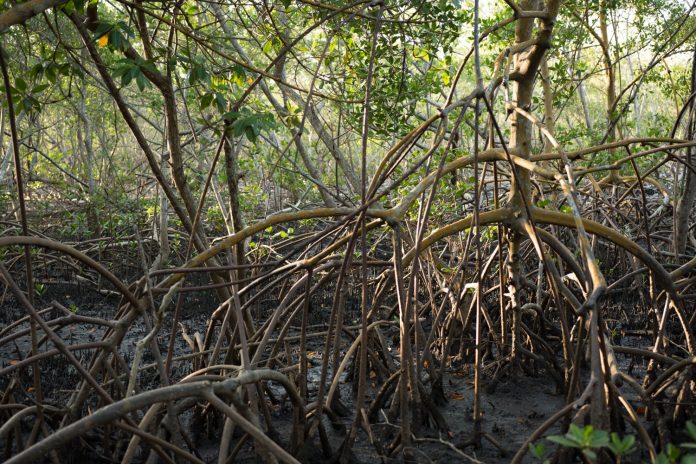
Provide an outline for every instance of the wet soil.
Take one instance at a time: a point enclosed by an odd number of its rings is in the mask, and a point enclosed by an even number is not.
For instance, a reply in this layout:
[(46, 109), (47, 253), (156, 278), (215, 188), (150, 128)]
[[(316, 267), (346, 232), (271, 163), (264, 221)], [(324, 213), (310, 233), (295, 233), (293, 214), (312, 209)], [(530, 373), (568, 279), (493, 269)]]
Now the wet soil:
[[(559, 394), (550, 376), (541, 371), (538, 376), (519, 375), (503, 379), (493, 392), (483, 391), (483, 430), (495, 443), (485, 438), (480, 449), (470, 445), (473, 428), (473, 373), (470, 365), (463, 364), (447, 369), (443, 387), (447, 403), (438, 408), (449, 428), (444, 434), (432, 427), (425, 426), (418, 432), (428, 441), (419, 444), (413, 454), (416, 462), (463, 462), (463, 452), (473, 460), (488, 463), (507, 463), (530, 434), (549, 417), (564, 405), (563, 395)], [(99, 293), (93, 286), (64, 282), (52, 283), (50, 279), (44, 279), (42, 292), (37, 297), (37, 308), (45, 308), (54, 300), (80, 315), (108, 319), (114, 318), (119, 298)], [(47, 402), (59, 405), (65, 403), (79, 378), (75, 369), (59, 355), (42, 362), (42, 376), (47, 386), (44, 392)], [(213, 293), (187, 293), (181, 321), (189, 333), (204, 332), (208, 319), (218, 305)], [(100, 341), (105, 328), (88, 324), (71, 324), (56, 331), (66, 342), (73, 344)], [(30, 350), (30, 337), (26, 335), (0, 346), (0, 370), (22, 360)], [(280, 442), (287, 443), (292, 419), (292, 410), (288, 401), (270, 406), (274, 425)], [(0, 300), (0, 332), (26, 314), (9, 293)], [(323, 337), (311, 340), (309, 384), (310, 402), (316, 393)], [(352, 451), (353, 462), (379, 462), (379, 455), (361, 431)], [(334, 450), (340, 445), (353, 419), (352, 414), (332, 424), (325, 419), (325, 426)], [(132, 360), (136, 343), (146, 335), (146, 329), (140, 323), (129, 331), (119, 350), (128, 363)], [(199, 452), (206, 461), (213, 462), (217, 448), (217, 435), (214, 430), (210, 436), (201, 438)], [(312, 324), (324, 323), (330, 307), (326, 306), (328, 294), (312, 303)], [(14, 377), (28, 389), (32, 383), (31, 367), (20, 370), (21, 375), (0, 376), (0, 390)], [(340, 387), (342, 402), (353, 412), (353, 389), (345, 373)], [(317, 442), (306, 448), (303, 462), (325, 462)], [(622, 366), (636, 374), (643, 374), (644, 363), (633, 363), (630, 356), (618, 355)], [(167, 349), (171, 319), (169, 313), (157, 342), (163, 352)], [(179, 379), (191, 371), (189, 362), (181, 361), (173, 364), (173, 378)], [(257, 457), (249, 445), (237, 456), (237, 462), (257, 462)], [(159, 383), (152, 369), (141, 377), (141, 388), (146, 389)], [(397, 428), (382, 423), (373, 425), (375, 433), (394, 437)], [(255, 310), (261, 315), (277, 307), (277, 301), (266, 299)], [(189, 354), (192, 350), (178, 336), (174, 356)], [(645, 347), (646, 339), (628, 336), (622, 342), (631, 346)], [(89, 361), (91, 350), (84, 350), (74, 353), (86, 367)], [(357, 316), (357, 302), (349, 298), (347, 317)], [(60, 311), (53, 310), (43, 314), (46, 320), (64, 316)], [(459, 454), (437, 440), (441, 437), (461, 449)], [(383, 379), (374, 379), (371, 385), (372, 395)], [(1, 338), (29, 326), (25, 323), (0, 337)], [(152, 354), (146, 351), (144, 364), (153, 362)], [(546, 435), (559, 433), (558, 425), (549, 430)], [(103, 462), (96, 456), (90, 456), (94, 462)], [(282, 391), (278, 388), (277, 397), (282, 398)]]

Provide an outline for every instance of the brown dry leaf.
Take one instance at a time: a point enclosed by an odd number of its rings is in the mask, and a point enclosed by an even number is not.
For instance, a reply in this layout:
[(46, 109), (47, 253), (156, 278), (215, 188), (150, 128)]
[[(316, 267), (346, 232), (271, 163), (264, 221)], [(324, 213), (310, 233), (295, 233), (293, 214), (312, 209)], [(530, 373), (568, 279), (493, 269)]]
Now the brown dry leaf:
[(17, 365), (19, 362), (19, 360), (12, 360), (8, 363), (11, 365)]
[(464, 395), (458, 392), (454, 392), (449, 395), (449, 397), (450, 399), (455, 400), (462, 400), (464, 399)]
[(369, 376), (370, 379), (375, 379), (377, 376), (376, 372), (374, 371), (370, 371)]

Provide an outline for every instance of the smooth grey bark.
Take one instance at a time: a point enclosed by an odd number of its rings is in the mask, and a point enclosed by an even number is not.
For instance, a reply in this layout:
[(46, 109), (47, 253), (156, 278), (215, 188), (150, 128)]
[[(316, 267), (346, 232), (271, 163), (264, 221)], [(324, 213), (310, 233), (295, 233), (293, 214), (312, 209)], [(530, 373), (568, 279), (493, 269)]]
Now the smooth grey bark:
[(587, 94), (584, 82), (581, 82), (578, 86), (578, 93), (581, 103), (584, 118), (587, 129), (591, 131), (593, 130), (593, 125), (592, 120), (590, 116), (588, 104), (587, 99)]
[[(4, 183), (12, 184), (12, 176), (7, 176), (11, 172), (10, 165), (11, 167), (14, 153), (13, 145), (10, 142), (8, 149), (4, 151), (5, 155), (0, 165), (0, 186)], [(3, 116), (0, 126), (1, 133), (0, 134), (0, 146), (4, 147), (4, 128), (5, 122)], [(19, 126), (25, 117), (26, 113), (23, 112), (16, 116), (16, 124)], [(25, 141), (23, 137), (20, 141), (21, 142)], [(6, 176), (7, 180), (5, 180)]]

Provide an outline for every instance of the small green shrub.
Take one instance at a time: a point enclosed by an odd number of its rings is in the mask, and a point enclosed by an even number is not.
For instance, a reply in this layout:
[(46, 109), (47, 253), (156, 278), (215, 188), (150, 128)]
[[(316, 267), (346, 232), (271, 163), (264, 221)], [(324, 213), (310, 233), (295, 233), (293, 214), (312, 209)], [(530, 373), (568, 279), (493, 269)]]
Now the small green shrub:
[[(571, 424), (568, 431), (565, 435), (556, 435), (548, 437), (548, 440), (561, 446), (567, 448), (577, 449), (588, 462), (597, 462), (597, 452), (601, 449), (605, 448), (612, 453), (617, 463), (637, 450), (635, 435), (629, 435), (622, 437), (615, 433), (611, 433), (601, 430), (596, 430), (590, 425), (581, 428), (574, 424)], [(690, 441), (675, 445), (671, 443), (655, 459), (655, 464), (696, 464), (696, 453), (685, 454), (686, 450), (696, 450), (696, 423), (689, 420), (686, 424), (685, 432)], [(529, 444), (529, 451), (537, 459), (545, 464), (550, 462), (548, 449), (543, 443)]]

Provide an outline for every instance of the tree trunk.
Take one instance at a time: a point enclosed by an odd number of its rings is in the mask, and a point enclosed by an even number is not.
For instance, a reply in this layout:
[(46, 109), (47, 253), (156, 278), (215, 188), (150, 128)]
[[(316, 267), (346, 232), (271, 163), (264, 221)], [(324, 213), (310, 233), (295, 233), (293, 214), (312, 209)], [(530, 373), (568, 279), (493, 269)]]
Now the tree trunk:
[[(235, 141), (229, 130), (226, 130), (224, 145), (225, 164), (227, 183), (229, 194), (229, 201), (231, 220), (233, 228), (233, 233), (237, 233), (245, 227), (241, 211), (239, 193), (238, 151)], [(240, 241), (235, 248), (235, 261), (237, 265), (243, 265), (245, 260), (244, 245), (246, 241)], [(241, 269), (236, 273), (239, 280), (244, 279), (245, 273)]]
[[(685, 166), (682, 186), (682, 194), (677, 203), (674, 236), (674, 245), (677, 255), (685, 253), (689, 228), (689, 220), (694, 208), (696, 201), (696, 176), (690, 168)], [(692, 98), (687, 103), (690, 107), (687, 120), (685, 134), (687, 140), (696, 140), (696, 99), (693, 95), (696, 90), (696, 49), (692, 61), (691, 90)], [(696, 166), (696, 150), (693, 146), (686, 149), (686, 160), (689, 166), (693, 167)]]
[[(293, 138), (296, 147), (311, 178), (315, 181), (320, 194), (325, 205), (330, 208), (336, 207), (336, 203), (327, 188), (321, 182), (321, 178), (320, 171), (311, 159), (303, 142), (300, 135)], [(212, 2), (209, 6), (213, 14), (219, 22), (222, 29), (226, 36), (237, 52), (245, 62), (251, 62), (251, 59), (241, 46), (227, 24), (225, 17), (219, 5)], [(277, 100), (268, 87), (265, 81), (262, 80), (259, 84), (262, 91), (279, 116), (287, 116), (288, 112), (286, 108)]]
[[(616, 82), (615, 69), (611, 58), (606, 15), (606, 1), (600, 1), (599, 10), (599, 15), (600, 35), (601, 41), (600, 46), (602, 49), (604, 60), (606, 80), (606, 98), (607, 137), (606, 139), (608, 143), (616, 141), (616, 125), (613, 121), (616, 103)], [(619, 174), (618, 169), (611, 169), (609, 177), (609, 181), (613, 183), (619, 179)], [(612, 159), (616, 149), (610, 149)]]

